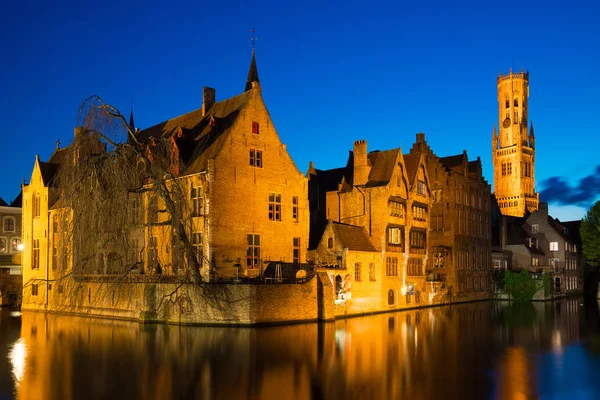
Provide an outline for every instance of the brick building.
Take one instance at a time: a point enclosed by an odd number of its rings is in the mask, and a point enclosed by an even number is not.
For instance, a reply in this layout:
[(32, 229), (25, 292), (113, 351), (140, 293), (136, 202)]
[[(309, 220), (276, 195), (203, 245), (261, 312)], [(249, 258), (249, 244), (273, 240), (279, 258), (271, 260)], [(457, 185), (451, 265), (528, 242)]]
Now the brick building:
[[(331, 170), (317, 170), (312, 162), (308, 172), (311, 219), (311, 252), (309, 259), (322, 269), (331, 264), (333, 255), (325, 256), (332, 249), (329, 243), (337, 243), (341, 226), (346, 231), (363, 232), (375, 249), (369, 253), (367, 248), (361, 248), (361, 259), (351, 260), (341, 255), (340, 276), (348, 276), (352, 282), (353, 304), (363, 304), (356, 294), (361, 292), (370, 298), (369, 303), (380, 303), (376, 310), (430, 304), (435, 294), (426, 283), (425, 268), (427, 257), (428, 230), (431, 201), (429, 178), (423, 156), (416, 154), (403, 155), (400, 149), (367, 152), (367, 143), (363, 139), (355, 142), (345, 167)], [(359, 234), (346, 240), (348, 251), (357, 250)], [(355, 306), (352, 312), (367, 311), (370, 306)], [(372, 285), (378, 281), (377, 290), (365, 290), (363, 286)]]
[(490, 186), (483, 177), (480, 159), (469, 161), (466, 152), (452, 156), (438, 157), (427, 144), (423, 133), (419, 133), (410, 151), (411, 154), (422, 155), (427, 167), (432, 198), (428, 247), (429, 256), (426, 267), (427, 279), (450, 298), (456, 300), (465, 299), (488, 298), (491, 275), (491, 241)]
[[(201, 274), (205, 281), (242, 275), (257, 276), (269, 261), (305, 263), (309, 229), (308, 196), (308, 181), (295, 165), (278, 135), (262, 97), (254, 50), (244, 92), (227, 100), (216, 101), (215, 89), (204, 87), (202, 106), (198, 109), (137, 132), (136, 137), (141, 143), (151, 143), (154, 138), (169, 139), (182, 167), (175, 174), (179, 184), (185, 189), (188, 233), (202, 265)], [(23, 304), (47, 304), (51, 301), (52, 281), (57, 278), (58, 265), (73, 266), (73, 261), (66, 253), (69, 244), (62, 243), (56, 219), (61, 210), (55, 179), (67, 150), (58, 148), (46, 163), (36, 159), (30, 183), (23, 188), (23, 207), (25, 252), (23, 262), (25, 287)], [(166, 275), (178, 273), (181, 254), (174, 244), (171, 226), (158, 226), (164, 217), (164, 204), (149, 191), (142, 200), (144, 225), (131, 241), (140, 265), (137, 272), (147, 274), (159, 272)], [(108, 255), (99, 253), (97, 262), (106, 265)], [(62, 285), (54, 293), (62, 291)]]
[[(535, 274), (546, 273), (551, 275), (554, 294), (576, 294), (581, 293), (583, 286), (583, 270), (581, 252), (576, 232), (569, 231), (576, 228), (576, 224), (570, 223), (564, 224), (548, 214), (548, 204), (541, 202), (538, 209), (525, 217), (501, 217), (498, 229), (498, 233), (503, 254), (507, 261), (507, 269), (516, 271), (527, 270)], [(500, 265), (496, 263), (493, 268), (501, 269)]]

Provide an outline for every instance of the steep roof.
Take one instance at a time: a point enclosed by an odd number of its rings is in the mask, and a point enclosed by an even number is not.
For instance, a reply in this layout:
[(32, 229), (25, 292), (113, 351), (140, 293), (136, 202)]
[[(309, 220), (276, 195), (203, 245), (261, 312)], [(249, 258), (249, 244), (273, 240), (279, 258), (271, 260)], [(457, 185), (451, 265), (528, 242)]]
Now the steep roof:
[(11, 202), (10, 206), (13, 207), (22, 207), (22, 190), (17, 197)]
[(235, 121), (241, 109), (246, 105), (252, 94), (252, 90), (216, 103), (203, 116), (203, 109), (198, 109), (163, 122), (141, 131), (137, 135), (138, 141), (145, 142), (152, 138), (168, 138), (175, 137), (180, 153), (181, 161), (188, 167), (182, 172), (186, 174), (199, 172), (207, 168), (208, 160), (215, 157), (221, 148), (229, 129)]
[(442, 163), (446, 168), (451, 169), (456, 167), (462, 165), (463, 154), (458, 154), (456, 155), (448, 156), (439, 158)]
[(8, 206), (8, 205), (0, 196), (0, 206)]
[(406, 168), (409, 184), (413, 184), (417, 175), (418, 167), (421, 155), (417, 153), (411, 154), (404, 154), (404, 161)]
[(507, 231), (507, 238), (506, 245), (523, 245), (533, 254), (542, 255), (546, 255), (541, 249), (537, 247), (531, 246), (528, 240), (530, 236), (523, 226), (526, 222), (526, 217), (506, 217), (506, 221), (508, 225)]
[(47, 162), (39, 161), (40, 170), (44, 186), (51, 186), (55, 183), (55, 179), (58, 171), (60, 167), (60, 164), (58, 164)]
[(391, 180), (396, 161), (398, 157), (399, 149), (399, 148), (382, 151), (373, 151), (368, 154), (368, 159), (371, 164), (371, 168), (366, 186), (370, 187), (386, 185)]
[(332, 222), (332, 226), (338, 238), (342, 244), (342, 247), (357, 251), (377, 251), (366, 231), (363, 227), (345, 224), (336, 222)]
[(251, 62), (249, 70), (246, 84), (245, 89), (245, 91), (248, 91), (252, 89), (252, 83), (255, 82), (259, 83), (258, 71), (257, 69), (254, 48), (252, 51), (252, 55)]
[(56, 164), (62, 164), (65, 160), (65, 158), (69, 148), (69, 146), (65, 146), (67, 147), (61, 148), (57, 147), (53, 153), (50, 157), (47, 162), (49, 163)]

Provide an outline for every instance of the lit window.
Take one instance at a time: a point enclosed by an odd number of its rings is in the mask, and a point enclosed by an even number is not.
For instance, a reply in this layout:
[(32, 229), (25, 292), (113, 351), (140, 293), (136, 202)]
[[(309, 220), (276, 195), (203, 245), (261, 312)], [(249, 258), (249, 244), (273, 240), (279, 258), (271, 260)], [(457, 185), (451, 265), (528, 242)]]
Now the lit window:
[(149, 267), (151, 270), (155, 269), (158, 265), (158, 248), (157, 237), (155, 236), (150, 236), (149, 239), (148, 260)]
[(398, 258), (396, 257), (386, 257), (386, 276), (398, 276)]
[(204, 215), (204, 201), (202, 193), (202, 187), (192, 187), (191, 193), (192, 207), (192, 216), (196, 217)]
[(269, 220), (274, 221), (281, 221), (281, 195), (272, 193), (270, 194), (269, 195)]
[(392, 216), (399, 217), (403, 217), (403, 206), (401, 203), (395, 202), (390, 202), (390, 215)]
[(11, 241), (11, 248), (13, 252), (17, 252), (22, 250), (21, 246), (21, 242), (22, 243), (20, 238), (13, 238)]
[(249, 153), (250, 161), (250, 166), (252, 166), (258, 168), (262, 168), (263, 164), (262, 163), (262, 151), (253, 149), (250, 149)]
[(558, 242), (550, 242), (550, 251), (558, 251)]
[(374, 263), (370, 263), (369, 268), (369, 279), (370, 281), (374, 281), (376, 280), (376, 276), (375, 265)]
[(413, 206), (412, 208), (413, 216), (413, 220), (420, 221), (425, 221), (426, 219), (426, 209), (423, 207), (417, 206)]
[(300, 238), (298, 237), (294, 237), (293, 240), (293, 262), (297, 264), (298, 263), (300, 263)]
[(247, 234), (247, 249), (246, 264), (247, 268), (251, 269), (255, 269), (259, 267), (260, 257), (260, 235), (256, 234)]
[(39, 193), (35, 193), (33, 197), (33, 216), (35, 217), (39, 217), (40, 215), (40, 197)]
[(532, 227), (532, 234), (535, 234), (539, 233), (539, 225), (537, 224), (533, 224)]
[(355, 281), (361, 281), (361, 264), (359, 263), (355, 263)]
[(32, 264), (32, 269), (39, 269), (40, 255), (40, 246), (39, 239), (33, 239)]
[(298, 222), (299, 218), (299, 207), (298, 198), (297, 196), (293, 196), (292, 199), (292, 216), (294, 221), (297, 222)]
[(202, 262), (202, 252), (203, 254), (202, 247), (203, 243), (202, 237), (202, 233), (200, 232), (195, 232), (193, 233), (192, 234), (192, 246), (198, 262), (200, 265)]
[(6, 252), (7, 250), (7, 239), (5, 238), (0, 238), (0, 252)]
[(4, 231), (7, 232), (14, 232), (15, 230), (15, 222), (14, 218), (10, 217), (5, 217), (4, 220)]

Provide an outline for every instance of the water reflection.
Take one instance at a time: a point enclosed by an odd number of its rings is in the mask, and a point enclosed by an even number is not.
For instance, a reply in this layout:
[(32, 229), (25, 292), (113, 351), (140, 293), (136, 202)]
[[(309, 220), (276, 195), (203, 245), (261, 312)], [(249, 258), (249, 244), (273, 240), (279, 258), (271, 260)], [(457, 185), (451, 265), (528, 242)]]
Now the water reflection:
[[(23, 312), (20, 329), (9, 350), (11, 388), (0, 387), (0, 397), (16, 392), (19, 399), (112, 398), (143, 399), (198, 398), (307, 399), (367, 398), (372, 399), (415, 398), (473, 399), (488, 398), (506, 399), (537, 398), (560, 392), (564, 387), (600, 398), (600, 389), (596, 379), (582, 377), (581, 370), (598, 371), (600, 358), (598, 350), (599, 307), (581, 307), (577, 298), (554, 303), (510, 303), (484, 302), (349, 319), (328, 324), (312, 324), (254, 329), (163, 326), (39, 314)], [(562, 382), (561, 387), (552, 386), (548, 379)], [(5, 373), (0, 364), (0, 384)], [(3, 312), (1, 323), (9, 315)]]

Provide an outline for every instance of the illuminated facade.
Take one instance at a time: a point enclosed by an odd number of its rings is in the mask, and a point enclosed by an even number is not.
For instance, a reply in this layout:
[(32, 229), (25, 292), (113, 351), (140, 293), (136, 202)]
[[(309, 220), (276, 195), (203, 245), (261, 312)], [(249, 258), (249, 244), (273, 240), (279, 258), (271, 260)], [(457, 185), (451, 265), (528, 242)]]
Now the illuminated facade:
[(499, 131), (494, 125), (492, 140), (492, 155), (494, 170), (494, 192), (502, 214), (520, 217), (537, 209), (539, 201), (539, 195), (535, 191), (534, 181), (535, 161), (535, 139), (533, 125), (528, 129), (529, 72), (512, 73), (512, 69), (508, 75), (501, 75), (497, 78)]
[(490, 294), (491, 268), (491, 241), (490, 186), (483, 177), (480, 159), (469, 161), (465, 150), (462, 154), (443, 157), (438, 157), (427, 144), (424, 133), (418, 133), (410, 154), (421, 154), (425, 157), (432, 195), (428, 248), (427, 279), (450, 301), (487, 298)]
[(367, 144), (364, 139), (355, 142), (346, 166), (335, 170), (317, 170), (312, 163), (307, 174), (313, 183), (309, 183), (309, 195), (311, 203), (311, 235), (312, 251), (308, 258), (321, 269), (327, 269), (338, 293), (351, 283), (353, 300), (345, 301), (344, 312), (355, 313), (426, 305), (438, 301), (431, 285), (426, 284), (427, 248), (431, 201), (430, 183), (424, 157), (418, 154), (402, 154), (401, 149), (367, 152)]
[[(204, 87), (202, 108), (137, 132), (137, 139), (143, 143), (151, 142), (153, 138), (169, 138), (183, 168), (174, 174), (187, 194), (185, 200), (192, 244), (202, 261), (201, 274), (204, 281), (241, 275), (257, 277), (269, 261), (305, 263), (309, 224), (307, 189), (308, 180), (298, 169), (280, 139), (264, 103), (253, 51), (245, 92), (228, 99), (216, 102), (214, 89)], [(25, 248), (23, 262), (24, 277), (23, 306), (34, 308), (51, 305), (55, 296), (63, 295), (63, 284), (58, 282), (75, 265), (65, 233), (58, 221), (59, 212), (68, 212), (61, 204), (56, 177), (67, 151), (58, 147), (47, 163), (37, 157), (30, 182), (23, 189), (23, 220)], [(161, 199), (150, 192), (135, 206), (141, 208), (142, 228), (132, 234), (131, 245), (137, 255), (135, 273), (147, 275), (177, 275), (183, 255), (173, 243), (172, 228), (163, 224), (167, 217)], [(93, 274), (105, 274), (110, 255), (107, 249), (86, 267)], [(93, 298), (91, 291), (85, 298)]]

